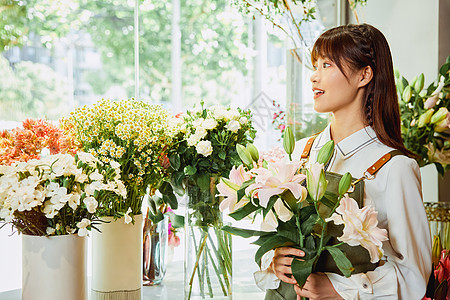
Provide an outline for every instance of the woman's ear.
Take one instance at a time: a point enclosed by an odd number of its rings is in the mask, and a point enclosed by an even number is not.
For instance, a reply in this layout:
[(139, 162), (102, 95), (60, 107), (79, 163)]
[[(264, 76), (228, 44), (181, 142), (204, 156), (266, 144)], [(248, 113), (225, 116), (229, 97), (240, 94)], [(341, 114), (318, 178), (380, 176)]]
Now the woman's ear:
[(361, 74), (360, 81), (358, 85), (358, 87), (363, 87), (365, 86), (372, 80), (373, 76), (373, 71), (371, 67), (370, 66), (366, 66), (361, 70)]

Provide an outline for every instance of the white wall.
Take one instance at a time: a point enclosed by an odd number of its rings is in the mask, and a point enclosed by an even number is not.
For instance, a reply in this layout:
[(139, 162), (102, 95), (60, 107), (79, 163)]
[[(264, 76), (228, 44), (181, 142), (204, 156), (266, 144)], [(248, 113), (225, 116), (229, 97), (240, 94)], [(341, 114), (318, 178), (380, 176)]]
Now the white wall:
[[(394, 65), (406, 79), (410, 81), (413, 77), (424, 73), (425, 77), (425, 87), (437, 78), (439, 63), (438, 64), (439, 40), (439, 1), (449, 1), (447, 0), (368, 0), (367, 5), (359, 11), (360, 23), (364, 22), (373, 25), (382, 31), (390, 44)], [(438, 175), (434, 165), (422, 168), (422, 173), (424, 201), (429, 202), (436, 202), (438, 199)]]

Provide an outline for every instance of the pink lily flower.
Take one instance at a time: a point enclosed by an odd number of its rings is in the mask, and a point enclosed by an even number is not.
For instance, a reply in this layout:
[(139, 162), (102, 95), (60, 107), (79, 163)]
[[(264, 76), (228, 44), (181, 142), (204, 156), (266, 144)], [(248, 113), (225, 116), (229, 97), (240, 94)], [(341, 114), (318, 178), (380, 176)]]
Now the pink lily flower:
[(222, 196), (224, 197), (219, 206), (219, 210), (223, 211), (227, 209), (232, 212), (250, 201), (243, 199), (238, 203), (237, 198), (237, 192), (242, 184), (246, 181), (252, 178), (251, 174), (245, 171), (243, 165), (240, 165), (237, 169), (233, 166), (229, 174), (230, 178), (228, 179), (222, 178), (220, 182), (216, 187), (219, 192), (218, 196)]
[(289, 162), (282, 160), (275, 162), (268, 162), (268, 169), (262, 167), (250, 170), (252, 173), (256, 174), (255, 179), (255, 183), (247, 187), (246, 194), (254, 194), (258, 193), (259, 202), (262, 207), (267, 207), (270, 197), (281, 194), (286, 190), (290, 190), (294, 196), (299, 201), (305, 200), (303, 196), (307, 194), (302, 190), (307, 190), (300, 183), (307, 177), (302, 174), (296, 174), (298, 169), (300, 166), (300, 161), (295, 161)]
[(377, 212), (371, 207), (366, 206), (361, 209), (359, 209), (357, 202), (346, 194), (340, 199), (340, 204), (336, 211), (331, 217), (326, 219), (327, 222), (332, 221), (337, 225), (344, 224), (343, 235), (337, 239), (351, 246), (356, 246), (360, 245), (369, 251), (372, 264), (378, 262), (383, 255), (382, 242), (388, 240), (387, 233), (385, 229), (378, 228)]

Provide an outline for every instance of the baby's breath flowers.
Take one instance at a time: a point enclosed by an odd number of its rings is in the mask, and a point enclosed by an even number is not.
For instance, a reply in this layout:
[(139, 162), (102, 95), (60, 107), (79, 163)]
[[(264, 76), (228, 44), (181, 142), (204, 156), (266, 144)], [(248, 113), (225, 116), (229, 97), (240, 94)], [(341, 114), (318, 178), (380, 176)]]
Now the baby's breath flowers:
[(106, 216), (123, 217), (130, 208), (129, 216), (140, 214), (143, 197), (147, 192), (148, 187), (153, 193), (168, 176), (165, 168), (166, 150), (171, 144), (175, 129), (169, 126), (169, 113), (159, 105), (152, 105), (143, 101), (129, 100), (114, 101), (103, 99), (91, 106), (85, 106), (77, 109), (61, 121), (63, 127), (67, 129), (67, 133), (75, 136), (85, 150), (105, 163), (115, 161), (120, 164), (121, 172), (121, 179), (125, 185), (127, 192), (127, 198), (118, 197), (99, 204), (99, 215)]

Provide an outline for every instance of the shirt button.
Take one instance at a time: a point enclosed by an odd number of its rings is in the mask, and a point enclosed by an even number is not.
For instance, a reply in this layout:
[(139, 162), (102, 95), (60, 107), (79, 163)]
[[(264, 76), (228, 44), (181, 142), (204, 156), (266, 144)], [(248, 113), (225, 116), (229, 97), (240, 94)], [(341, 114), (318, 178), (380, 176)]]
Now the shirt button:
[(367, 283), (363, 283), (363, 285), (362, 285), (364, 289), (367, 289), (368, 288), (368, 284)]

